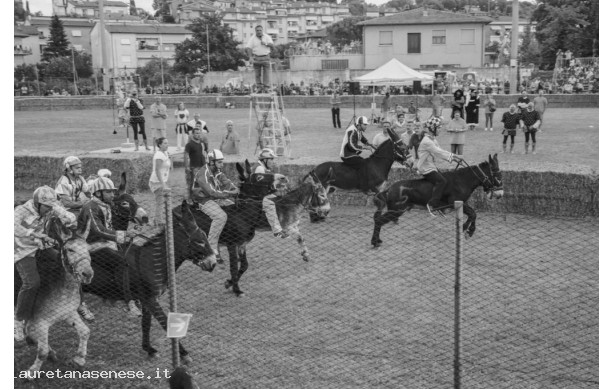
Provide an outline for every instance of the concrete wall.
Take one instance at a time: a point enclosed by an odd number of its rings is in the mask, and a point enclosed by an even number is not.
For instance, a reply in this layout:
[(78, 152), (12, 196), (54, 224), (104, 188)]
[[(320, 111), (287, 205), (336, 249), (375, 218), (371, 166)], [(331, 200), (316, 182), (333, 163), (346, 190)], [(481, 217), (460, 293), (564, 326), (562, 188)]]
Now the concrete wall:
[[(496, 201), (487, 201), (480, 187), (472, 195), (470, 203), (477, 211), (571, 217), (599, 217), (599, 177), (595, 175), (584, 175), (550, 172), (502, 171), (505, 191), (504, 198)], [(83, 162), (85, 176), (96, 172), (100, 167), (109, 168), (113, 173), (113, 179), (117, 185), (121, 172), (127, 172), (128, 192), (148, 191), (148, 181), (152, 168), (150, 156), (119, 155), (88, 155), (80, 156)], [(32, 191), (40, 185), (49, 185), (54, 186), (60, 175), (63, 156), (43, 155), (36, 156), (16, 155), (14, 161), (15, 190), (25, 190)], [(353, 192), (338, 191), (329, 197), (332, 205), (348, 205), (363, 206), (371, 204), (372, 197)], [(310, 164), (299, 165), (289, 164), (280, 167), (278, 172), (287, 176), (292, 186), (296, 185), (298, 180), (310, 172), (315, 166)], [(388, 181), (392, 183), (399, 180), (420, 178), (417, 174), (402, 167), (392, 169)], [(224, 170), (235, 183), (239, 183), (235, 164), (229, 163), (224, 165)]]
[(331, 56), (322, 54), (324, 55), (301, 55), (290, 57), (290, 68), (295, 72), (299, 69), (303, 69), (322, 70), (322, 60), (348, 60), (348, 69), (364, 69), (364, 56), (361, 54), (335, 54)]
[[(111, 109), (113, 105), (113, 98), (109, 96), (85, 96), (81, 97), (14, 97), (14, 111), (66, 110)], [(225, 102), (233, 102), (237, 108), (249, 108), (250, 96), (170, 95), (163, 95), (163, 102), (168, 106), (174, 106), (183, 101), (188, 107), (197, 108), (223, 108)], [(550, 108), (599, 108), (599, 94), (591, 94), (569, 95), (545, 95), (548, 100)], [(329, 108), (330, 96), (285, 96), (283, 100), (285, 108)], [(405, 107), (411, 99), (421, 107), (430, 107), (429, 100), (430, 96), (416, 95), (392, 95), (392, 104), (399, 104)], [(512, 104), (517, 102), (519, 95), (495, 95), (494, 97), (500, 110)], [(362, 95), (354, 97), (356, 107), (362, 109), (369, 109), (372, 102), (372, 95)], [(342, 107), (351, 108), (353, 104), (353, 96), (341, 96)], [(151, 105), (154, 101), (154, 96), (146, 95), (141, 97), (145, 105)], [(379, 108), (381, 104), (383, 96), (376, 96), (375, 100)], [(453, 96), (447, 95), (445, 100), (450, 101)], [(528, 95), (533, 99), (534, 95)]]

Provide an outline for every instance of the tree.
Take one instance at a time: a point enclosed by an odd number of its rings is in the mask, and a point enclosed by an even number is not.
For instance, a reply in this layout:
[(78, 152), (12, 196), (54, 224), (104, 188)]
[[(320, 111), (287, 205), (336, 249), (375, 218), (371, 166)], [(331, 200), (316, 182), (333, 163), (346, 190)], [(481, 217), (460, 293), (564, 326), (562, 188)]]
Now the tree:
[(390, 0), (392, 1), (388, 1), (385, 5), (385, 7), (398, 9), (396, 10), (401, 11), (408, 9), (410, 9), (411, 4), (412, 6), (412, 1), (410, 0)]
[(161, 86), (162, 74), (162, 66), (161, 64), (163, 60), (163, 68), (164, 82), (172, 82), (174, 74), (171, 66), (166, 59), (161, 60), (159, 59), (152, 59), (146, 64), (142, 67), (137, 67), (136, 73), (141, 76), (142, 85)]
[(137, 15), (137, 11), (135, 3), (135, 0), (130, 0), (130, 4), (129, 9), (130, 15), (136, 16)]
[[(84, 51), (74, 51), (74, 59), (75, 67), (77, 74), (78, 78), (88, 78), (93, 75), (92, 56)], [(72, 60), (71, 58), (68, 59)]]
[(599, 11), (598, 0), (589, 1), (585, 0), (538, 0), (537, 6), (533, 13), (532, 21), (536, 23), (536, 31), (535, 36), (541, 48), (542, 63), (550, 69), (554, 66), (557, 49), (569, 50), (577, 57), (589, 57), (594, 55), (598, 50), (599, 24), (598, 25)]
[(26, 10), (24, 9), (22, 0), (14, 0), (14, 22), (20, 21), (24, 21), (26, 18)]
[(349, 3), (349, 13), (353, 16), (365, 16), (366, 14), (366, 7), (364, 3), (359, 0), (354, 0)]
[(70, 55), (69, 42), (66, 36), (62, 22), (57, 15), (54, 15), (51, 20), (50, 27), (50, 34), (49, 39), (43, 53), (43, 60), (48, 62), (51, 59), (55, 57), (61, 57)]
[(22, 64), (14, 67), (14, 77), (18, 82), (23, 80), (28, 81), (36, 81), (36, 66), (32, 64), (28, 65), (29, 64)]
[(56, 57), (50, 59), (45, 68), (45, 78), (56, 78), (73, 79), (72, 62), (68, 57)]
[[(238, 66), (242, 66), (247, 58), (246, 54), (238, 48), (239, 43), (233, 37), (231, 28), (223, 24), (223, 13), (218, 14), (208, 15), (194, 20), (187, 28), (193, 32), (192, 39), (187, 39), (177, 45), (175, 52), (175, 62), (174, 69), (178, 72), (185, 74), (192, 73), (196, 73), (200, 69), (207, 72), (208, 57), (210, 57), (210, 67), (216, 71), (222, 71), (230, 69), (236, 70)], [(207, 25), (208, 27), (208, 38), (210, 51), (207, 51)]]
[(521, 64), (526, 65), (532, 63), (539, 67), (541, 60), (540, 49), (539, 45), (534, 36), (531, 32), (531, 23), (522, 35), (519, 48), (518, 49), (518, 59)]
[(340, 46), (348, 44), (352, 41), (362, 41), (362, 34), (363, 26), (356, 24), (367, 19), (365, 16), (353, 16), (328, 26), (326, 30), (328, 38), (333, 46)]
[(170, 6), (171, 0), (153, 0), (152, 8), (155, 10), (154, 17), (161, 18), (163, 23), (175, 23), (174, 17), (171, 14), (171, 10)]

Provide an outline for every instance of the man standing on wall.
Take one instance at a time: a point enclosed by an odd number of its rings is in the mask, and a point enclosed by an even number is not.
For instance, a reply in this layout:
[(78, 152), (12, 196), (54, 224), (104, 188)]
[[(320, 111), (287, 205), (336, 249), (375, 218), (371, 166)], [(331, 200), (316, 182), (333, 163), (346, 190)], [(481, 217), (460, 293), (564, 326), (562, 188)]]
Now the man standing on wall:
[(250, 38), (246, 45), (247, 52), (249, 56), (250, 61), (253, 65), (257, 87), (259, 93), (269, 93), (270, 85), (269, 81), (270, 55), (271, 49), (274, 44), (272, 38), (268, 35), (263, 33), (263, 27), (260, 25), (256, 25), (256, 34)]
[(340, 99), (337, 92), (335, 91), (334, 91), (330, 100), (330, 101), (332, 108), (331, 107), (333, 126), (335, 128), (341, 128), (340, 115)]

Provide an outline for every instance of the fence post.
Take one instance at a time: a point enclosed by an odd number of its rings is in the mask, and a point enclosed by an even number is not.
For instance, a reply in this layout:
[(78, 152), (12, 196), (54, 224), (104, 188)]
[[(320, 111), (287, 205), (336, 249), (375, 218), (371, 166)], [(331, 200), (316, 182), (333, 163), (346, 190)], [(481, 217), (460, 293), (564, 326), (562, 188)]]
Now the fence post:
[[(167, 268), (168, 277), (169, 309), (170, 312), (177, 312), (176, 287), (175, 265), (173, 233), (173, 225), (172, 208), (170, 192), (165, 192), (164, 195), (165, 219), (166, 226)], [(172, 360), (173, 368), (179, 367), (179, 338), (171, 338)]]
[(459, 389), (461, 388), (461, 375), (460, 352), (460, 292), (461, 282), (460, 278), (461, 274), (461, 269), (463, 242), (463, 233), (462, 229), (463, 219), (463, 201), (454, 201), (455, 217), (456, 238), (455, 253), (455, 273), (454, 296), (454, 381), (454, 388)]

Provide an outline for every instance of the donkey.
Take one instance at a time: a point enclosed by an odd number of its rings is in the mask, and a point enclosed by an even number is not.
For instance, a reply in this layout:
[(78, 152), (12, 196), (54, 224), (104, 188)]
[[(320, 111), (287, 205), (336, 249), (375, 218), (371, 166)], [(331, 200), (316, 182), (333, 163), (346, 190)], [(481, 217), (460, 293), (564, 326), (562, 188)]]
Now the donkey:
[[(56, 242), (59, 252), (51, 248), (41, 250), (37, 253), (38, 265), (41, 270), (40, 275), (41, 282), (34, 305), (33, 316), (31, 320), (27, 321), (25, 329), (28, 342), (37, 344), (37, 355), (35, 361), (28, 371), (28, 378), (35, 378), (35, 372), (40, 370), (43, 363), (46, 359), (57, 361), (56, 353), (49, 345), (49, 330), (51, 326), (60, 321), (65, 321), (76, 329), (79, 339), (77, 354), (73, 357), (73, 361), (80, 369), (84, 366), (87, 353), (87, 347), (90, 331), (77, 312), (81, 300), (80, 295), (81, 283), (90, 284), (94, 274), (92, 267), (87, 242), (65, 227), (57, 216), (50, 216), (45, 223), (45, 233)], [(19, 291), (21, 280), (15, 271), (15, 294)], [(58, 258), (62, 265), (57, 264)]]
[[(493, 156), (489, 155), (488, 160), (476, 166), (467, 166), (457, 170), (443, 173), (447, 180), (447, 184), (444, 190), (442, 201), (450, 205), (455, 201), (464, 201), (463, 209), (468, 218), (462, 227), (467, 237), (471, 237), (476, 229), (476, 212), (467, 203), (472, 193), (477, 187), (482, 186), (489, 199), (503, 197), (502, 175), (499, 169), (497, 154)], [(433, 187), (431, 183), (424, 179), (404, 180), (395, 182), (386, 190), (376, 195), (374, 199), (377, 209), (374, 215), (374, 229), (371, 241), (373, 248), (381, 245), (380, 233), (382, 226), (391, 221), (396, 221), (402, 214), (416, 206), (425, 207), (430, 198)], [(387, 212), (382, 214), (386, 207)]]

